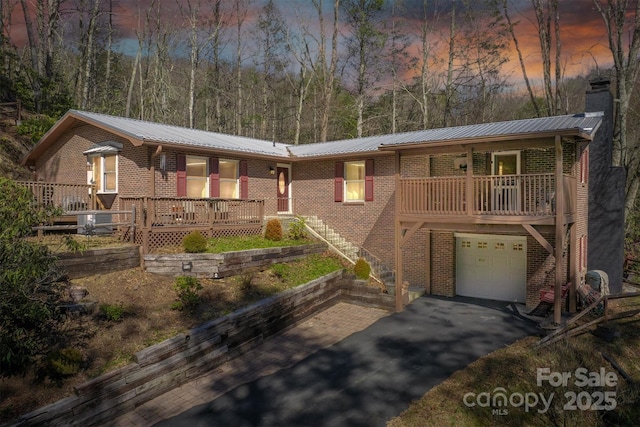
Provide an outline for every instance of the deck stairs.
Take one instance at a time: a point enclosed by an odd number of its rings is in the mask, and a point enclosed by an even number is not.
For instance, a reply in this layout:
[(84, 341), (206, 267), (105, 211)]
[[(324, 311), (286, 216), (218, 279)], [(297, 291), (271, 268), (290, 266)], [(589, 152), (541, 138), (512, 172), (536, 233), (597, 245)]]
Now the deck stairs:
[(326, 242), (332, 250), (354, 264), (361, 257), (365, 259), (371, 267), (372, 275), (376, 280), (385, 285), (393, 285), (395, 281), (395, 272), (387, 266), (380, 260), (368, 251), (348, 241), (316, 216), (305, 216), (304, 219), (307, 229), (316, 237)]

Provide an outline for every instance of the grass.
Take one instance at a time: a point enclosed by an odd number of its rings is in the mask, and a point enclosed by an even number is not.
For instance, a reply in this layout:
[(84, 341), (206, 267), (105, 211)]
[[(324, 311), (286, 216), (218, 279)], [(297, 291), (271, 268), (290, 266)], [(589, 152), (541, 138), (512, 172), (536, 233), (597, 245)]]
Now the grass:
[(293, 240), (284, 238), (279, 241), (268, 240), (261, 236), (242, 236), (240, 237), (230, 237), (209, 239), (207, 252), (213, 253), (217, 253), (255, 249), (278, 247), (301, 245), (312, 243), (315, 241), (308, 239), (303, 239)]
[[(398, 417), (387, 423), (388, 427), (446, 426), (482, 426), (486, 425), (509, 426), (589, 426), (636, 425), (640, 415), (640, 388), (636, 385), (628, 384), (603, 357), (601, 353), (608, 353), (633, 379), (640, 380), (640, 361), (637, 356), (640, 346), (640, 331), (637, 316), (613, 323), (621, 336), (612, 342), (607, 342), (590, 333), (586, 333), (543, 348), (534, 348), (539, 337), (528, 337), (508, 347), (496, 351), (478, 360), (458, 372), (411, 404), (407, 410)], [(542, 413), (544, 406), (540, 401), (537, 406), (528, 410), (508, 404), (501, 407), (497, 405), (467, 407), (464, 402), (466, 393), (473, 393), (468, 401), (473, 403), (479, 394), (487, 393), (494, 398), (500, 391), (500, 387), (504, 389), (507, 397), (517, 394), (543, 395), (546, 400), (553, 396), (548, 410)], [(617, 385), (613, 387), (600, 387), (593, 385), (582, 385), (575, 373), (578, 368), (585, 368), (588, 376), (601, 371), (616, 373)], [(561, 385), (554, 387), (546, 380), (538, 386), (538, 368), (549, 368), (550, 372), (566, 372), (570, 374), (566, 386)], [(611, 410), (581, 410), (577, 404), (597, 403), (599, 393), (612, 392), (617, 406)], [(630, 304), (640, 305), (640, 298), (633, 301), (628, 300), (618, 306), (619, 311), (627, 310)], [(571, 397), (573, 393), (583, 399), (571, 405)], [(492, 409), (503, 409), (507, 412), (499, 415)]]
[(325, 255), (318, 254), (311, 255), (301, 260), (285, 264), (275, 264), (271, 266), (271, 271), (283, 280), (283, 286), (287, 288), (297, 286), (306, 283), (340, 269), (344, 267), (341, 260), (333, 256), (329, 257)]

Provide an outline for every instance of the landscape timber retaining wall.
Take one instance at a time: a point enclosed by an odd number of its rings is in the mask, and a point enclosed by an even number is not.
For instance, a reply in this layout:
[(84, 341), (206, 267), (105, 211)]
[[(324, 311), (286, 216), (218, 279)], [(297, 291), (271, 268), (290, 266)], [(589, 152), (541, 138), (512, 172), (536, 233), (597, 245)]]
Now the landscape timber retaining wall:
[(139, 267), (140, 265), (140, 251), (138, 246), (134, 245), (128, 245), (111, 248), (107, 248), (57, 254), (57, 264), (71, 279), (104, 273)]
[(312, 244), (238, 251), (221, 253), (190, 253), (155, 255), (151, 254), (144, 255), (144, 267), (148, 272), (165, 275), (180, 276), (184, 275), (211, 278), (220, 278), (259, 270), (274, 263), (287, 262), (297, 260), (312, 254), (322, 253), (329, 247), (324, 243), (314, 243)]
[(150, 400), (201, 375), (257, 346), (270, 336), (286, 329), (339, 301), (393, 309), (395, 301), (391, 296), (381, 293), (379, 289), (361, 284), (354, 285), (354, 276), (340, 270), (308, 283), (278, 294), (222, 317), (211, 321), (136, 353), (134, 363), (86, 382), (74, 388), (76, 394), (21, 416), (12, 426), (61, 425), (97, 425), (121, 415)]

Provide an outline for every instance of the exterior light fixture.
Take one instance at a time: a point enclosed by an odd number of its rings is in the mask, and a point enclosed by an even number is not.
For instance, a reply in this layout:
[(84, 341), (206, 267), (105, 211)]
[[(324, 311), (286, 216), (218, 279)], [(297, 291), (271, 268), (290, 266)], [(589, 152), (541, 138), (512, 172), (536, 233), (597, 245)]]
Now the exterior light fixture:
[(273, 166), (269, 166), (269, 171), (270, 175), (275, 175), (275, 168)]
[(186, 261), (188, 262), (182, 262), (182, 271), (187, 272), (191, 272), (193, 267), (193, 265), (191, 261)]

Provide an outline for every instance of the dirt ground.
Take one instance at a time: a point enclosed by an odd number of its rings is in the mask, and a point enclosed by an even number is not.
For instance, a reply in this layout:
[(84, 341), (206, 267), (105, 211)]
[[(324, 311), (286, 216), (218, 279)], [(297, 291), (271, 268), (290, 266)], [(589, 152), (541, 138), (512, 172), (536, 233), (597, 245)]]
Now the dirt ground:
[[(36, 382), (32, 376), (4, 379), (0, 380), (0, 423), (11, 420), (20, 415), (73, 394), (73, 386), (131, 362), (134, 353), (146, 347), (162, 341), (203, 322), (223, 315), (284, 289), (281, 280), (268, 270), (248, 275), (229, 277), (220, 280), (202, 279), (201, 302), (194, 311), (180, 311), (170, 308), (177, 299), (177, 295), (173, 288), (175, 281), (173, 277), (162, 276), (149, 273), (139, 268), (97, 275), (71, 281), (72, 285), (85, 288), (89, 292), (82, 302), (94, 302), (95, 311), (88, 315), (74, 316), (67, 322), (69, 330), (79, 329), (83, 332), (78, 345), (84, 356), (84, 368), (80, 373), (66, 380), (61, 387), (48, 381), (41, 383)], [(100, 314), (99, 306), (104, 304), (122, 305), (125, 314), (121, 322), (110, 321)]]

